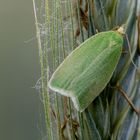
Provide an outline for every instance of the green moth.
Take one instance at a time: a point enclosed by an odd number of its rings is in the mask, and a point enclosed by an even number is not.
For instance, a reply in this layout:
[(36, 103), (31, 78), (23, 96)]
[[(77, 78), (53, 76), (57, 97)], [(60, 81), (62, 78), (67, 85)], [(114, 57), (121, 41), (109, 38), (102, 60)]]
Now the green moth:
[(89, 38), (73, 51), (66, 58), (60, 65), (53, 74), (48, 84), (49, 88), (65, 96), (67, 96), (71, 98), (73, 102), (76, 109), (81, 112), (88, 107), (88, 106), (103, 90), (106, 86), (107, 84), (110, 80), (122, 53), (123, 37), (124, 32), (122, 27), (121, 27), (116, 31), (108, 31), (99, 33)]

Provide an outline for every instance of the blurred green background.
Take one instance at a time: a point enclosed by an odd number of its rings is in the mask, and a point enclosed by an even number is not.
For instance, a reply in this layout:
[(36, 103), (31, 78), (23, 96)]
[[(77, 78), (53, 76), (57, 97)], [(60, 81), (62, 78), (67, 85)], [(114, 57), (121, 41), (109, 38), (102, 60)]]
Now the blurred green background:
[(35, 32), (35, 27), (32, 0), (1, 0), (0, 3), (0, 63), (0, 140), (41, 140), (41, 136), (43, 132), (43, 129), (40, 122), (41, 121), (40, 115), (43, 116), (41, 112), (41, 108), (42, 104), (39, 96), (40, 96), (36, 89), (32, 88), (36, 83), (39, 78), (40, 74), (40, 70), (38, 53), (37, 42), (35, 38), (36, 33)]

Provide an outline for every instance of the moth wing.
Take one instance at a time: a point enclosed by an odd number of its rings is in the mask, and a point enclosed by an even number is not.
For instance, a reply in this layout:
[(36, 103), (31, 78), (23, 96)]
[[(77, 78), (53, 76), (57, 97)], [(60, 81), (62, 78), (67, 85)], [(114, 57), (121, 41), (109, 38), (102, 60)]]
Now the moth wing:
[[(101, 93), (106, 86), (110, 80), (117, 65), (121, 54), (121, 48), (119, 47), (112, 47), (114, 48), (109, 48), (104, 51), (99, 57), (97, 57), (95, 61), (88, 67), (86, 71), (79, 76), (79, 78), (75, 79), (72, 84), (73, 91), (73, 93), (74, 91), (76, 96), (72, 97), (72, 99), (74, 103), (74, 106), (78, 109), (76, 110), (82, 111), (86, 108), (87, 108), (90, 103)], [(97, 63), (99, 65), (94, 65)], [(101, 59), (104, 58), (103, 60)]]
[(49, 87), (53, 90), (63, 95), (71, 97), (77, 110), (83, 111), (100, 93), (105, 87), (106, 85), (109, 81), (114, 71), (119, 59), (120, 58), (123, 41), (122, 37), (118, 33), (111, 31), (109, 32), (103, 32), (96, 35), (92, 37), (83, 43), (69, 55), (57, 69), (53, 75), (49, 82)]

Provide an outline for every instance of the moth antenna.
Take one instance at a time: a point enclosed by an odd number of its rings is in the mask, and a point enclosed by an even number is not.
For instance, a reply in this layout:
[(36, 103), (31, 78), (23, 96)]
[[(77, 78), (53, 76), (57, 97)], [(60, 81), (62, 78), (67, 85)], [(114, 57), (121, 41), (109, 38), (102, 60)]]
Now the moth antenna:
[(136, 108), (135, 106), (129, 98), (124, 90), (117, 84), (116, 87), (117, 89), (121, 94), (124, 98), (124, 100), (125, 98), (128, 103), (138, 116), (139, 117), (140, 117), (140, 113)]
[(127, 42), (130, 55), (130, 58), (133, 65), (139, 73), (140, 70), (136, 64), (134, 62), (131, 54), (132, 54), (130, 46), (130, 44), (127, 34), (125, 34), (125, 35)]

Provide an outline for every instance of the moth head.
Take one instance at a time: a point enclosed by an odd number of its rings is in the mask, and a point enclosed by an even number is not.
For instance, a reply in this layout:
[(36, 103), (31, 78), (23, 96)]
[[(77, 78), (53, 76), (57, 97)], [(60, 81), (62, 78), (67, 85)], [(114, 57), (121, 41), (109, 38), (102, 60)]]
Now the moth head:
[(125, 34), (124, 28), (125, 27), (121, 26), (117, 29), (117, 32), (123, 35)]

